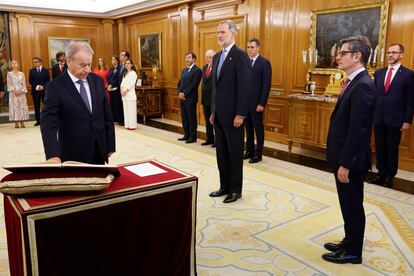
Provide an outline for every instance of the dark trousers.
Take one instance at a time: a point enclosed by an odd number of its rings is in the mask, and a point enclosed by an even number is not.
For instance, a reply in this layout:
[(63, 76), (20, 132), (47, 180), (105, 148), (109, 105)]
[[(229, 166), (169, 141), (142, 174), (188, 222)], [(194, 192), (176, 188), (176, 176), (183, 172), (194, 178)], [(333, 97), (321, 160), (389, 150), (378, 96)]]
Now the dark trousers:
[(341, 244), (344, 250), (348, 253), (358, 256), (362, 256), (363, 243), (365, 227), (365, 214), (363, 204), (364, 192), (363, 194), (364, 182), (367, 172), (353, 172), (351, 170), (348, 176), (350, 181), (349, 183), (340, 183), (335, 172), (334, 174), (336, 183), (340, 206), (344, 223), (345, 236)]
[[(263, 116), (263, 112), (256, 112), (255, 108), (251, 107), (248, 114), (246, 122), (246, 133), (247, 137), (246, 142), (247, 149), (246, 150), (247, 152), (255, 154), (257, 156), (262, 156), (264, 143), (264, 137)], [(257, 141), (256, 148), (254, 142), (254, 136), (255, 132)]]
[(375, 143), (377, 159), (376, 167), (377, 167), (380, 176), (389, 177), (393, 178), (397, 173), (398, 168), (399, 150), (399, 146), (401, 138), (401, 132), (399, 127), (389, 127), (382, 123), (379, 125), (374, 127), (375, 139)]
[(182, 121), (182, 125), (184, 129), (185, 135), (184, 133), (184, 137), (189, 138), (197, 139), (197, 125), (196, 106), (196, 102), (193, 101), (188, 99), (189, 100), (180, 100), (180, 106)]
[(216, 137), (216, 153), (217, 161), (220, 177), (220, 189), (222, 189), (229, 193), (242, 193), (243, 167), (243, 153), (244, 131), (243, 126), (236, 128), (232, 126), (223, 125), (216, 117), (214, 124), (214, 126)]
[(207, 137), (206, 141), (209, 142), (214, 143), (214, 135), (213, 126), (210, 122), (211, 110), (211, 106), (209, 105), (203, 105), (203, 109), (204, 117), (206, 125), (206, 135)]
[(124, 124), (124, 115), (123, 108), (122, 97), (119, 90), (121, 89), (119, 87), (118, 89), (113, 91), (109, 92), (109, 101), (111, 108), (114, 122), (116, 122), (120, 124)]
[(40, 123), (40, 111), (41, 101), (43, 104), (44, 100), (44, 96), (45, 96), (44, 92), (32, 92), (33, 101), (34, 105), (35, 117), (37, 123)]

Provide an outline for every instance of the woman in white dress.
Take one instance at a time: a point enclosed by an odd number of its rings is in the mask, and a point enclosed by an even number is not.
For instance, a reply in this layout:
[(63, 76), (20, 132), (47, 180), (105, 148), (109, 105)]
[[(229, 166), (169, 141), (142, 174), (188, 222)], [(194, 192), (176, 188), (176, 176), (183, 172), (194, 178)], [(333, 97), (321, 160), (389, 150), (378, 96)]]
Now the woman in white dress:
[(24, 74), (18, 70), (20, 66), (16, 60), (12, 60), (11, 67), (12, 65), (12, 71), (7, 73), (7, 87), (9, 94), (9, 120), (15, 122), (15, 129), (20, 127), (24, 128), (25, 126), (23, 121), (29, 119), (28, 106), (26, 97), (27, 91)]
[(122, 98), (124, 115), (124, 125), (126, 129), (131, 130), (136, 129), (137, 125), (137, 98), (135, 90), (136, 80), (137, 82), (137, 76), (135, 68), (131, 59), (127, 59), (125, 63), (125, 70), (123, 74), (122, 81), (120, 86), (120, 90)]

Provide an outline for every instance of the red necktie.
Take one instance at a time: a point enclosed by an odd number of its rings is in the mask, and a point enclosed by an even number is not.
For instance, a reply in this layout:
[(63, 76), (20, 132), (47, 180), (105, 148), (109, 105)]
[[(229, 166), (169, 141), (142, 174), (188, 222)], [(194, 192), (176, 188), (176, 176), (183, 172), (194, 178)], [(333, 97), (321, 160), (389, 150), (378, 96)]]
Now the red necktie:
[(63, 71), (63, 65), (61, 64), (59, 64), (61, 74)]
[(205, 75), (207, 79), (209, 77), (211, 70), (211, 66), (209, 66), (207, 70)]
[(341, 97), (346, 89), (350, 81), (350, 80), (348, 77), (343, 84), (339, 98), (340, 97)]
[(391, 82), (392, 72), (395, 69), (392, 67), (390, 67), (387, 74), (385, 83), (384, 88), (385, 93), (387, 93), (388, 90)]

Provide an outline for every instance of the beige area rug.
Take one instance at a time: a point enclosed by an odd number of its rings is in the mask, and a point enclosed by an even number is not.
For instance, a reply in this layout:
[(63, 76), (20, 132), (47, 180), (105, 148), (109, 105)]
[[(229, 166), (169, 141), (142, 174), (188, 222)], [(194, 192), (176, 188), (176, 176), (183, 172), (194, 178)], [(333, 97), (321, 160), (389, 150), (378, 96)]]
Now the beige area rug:
[[(328, 173), (265, 157), (262, 163), (244, 166), (244, 179), (243, 198), (232, 204), (222, 204), (222, 198), (209, 198), (208, 193), (218, 188), (218, 175), (214, 149), (200, 146), (200, 142), (193, 144), (185, 144), (175, 140), (180, 135), (140, 125), (136, 131), (130, 131), (117, 127), (117, 151), (109, 161), (114, 164), (150, 159), (156, 159), (199, 177), (197, 220), (197, 271), (200, 276), (283, 275), (414, 275), (414, 196), (369, 184), (366, 185), (365, 205), (367, 220), (363, 258), (363, 265), (340, 265), (324, 262), (320, 257), (325, 251), (322, 246), (324, 242), (341, 239), (343, 234), (342, 221), (332, 175)], [(0, 125), (0, 164), (45, 161), (39, 128), (14, 129), (11, 124)], [(9, 275), (8, 269), (7, 246), (1, 197), (0, 204), (0, 276)], [(0, 169), (0, 176), (5, 175), (7, 171)]]

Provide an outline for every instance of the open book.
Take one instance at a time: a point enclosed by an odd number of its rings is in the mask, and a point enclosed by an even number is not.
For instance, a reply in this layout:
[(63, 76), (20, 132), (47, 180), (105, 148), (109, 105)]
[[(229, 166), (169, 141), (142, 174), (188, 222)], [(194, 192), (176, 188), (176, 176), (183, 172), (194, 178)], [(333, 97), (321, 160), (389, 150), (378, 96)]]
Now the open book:
[(0, 192), (8, 194), (16, 194), (61, 192), (95, 191), (104, 189), (108, 187), (115, 177), (120, 175), (118, 167), (111, 165), (98, 165), (69, 161), (61, 163), (43, 163), (31, 164), (9, 165), (3, 166), (3, 168), (12, 172), (4, 177), (0, 182)]

